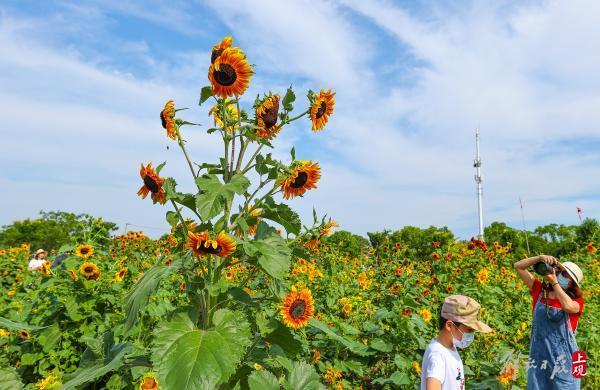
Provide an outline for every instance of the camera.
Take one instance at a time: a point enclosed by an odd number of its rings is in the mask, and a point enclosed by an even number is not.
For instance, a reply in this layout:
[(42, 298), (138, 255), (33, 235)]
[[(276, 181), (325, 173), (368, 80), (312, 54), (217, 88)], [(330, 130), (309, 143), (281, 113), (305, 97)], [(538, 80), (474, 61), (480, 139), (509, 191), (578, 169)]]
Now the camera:
[(547, 275), (551, 273), (553, 268), (555, 270), (557, 274), (560, 272), (560, 268), (556, 265), (550, 265), (544, 261), (540, 261), (533, 265), (533, 268), (534, 272), (542, 276), (543, 276)]

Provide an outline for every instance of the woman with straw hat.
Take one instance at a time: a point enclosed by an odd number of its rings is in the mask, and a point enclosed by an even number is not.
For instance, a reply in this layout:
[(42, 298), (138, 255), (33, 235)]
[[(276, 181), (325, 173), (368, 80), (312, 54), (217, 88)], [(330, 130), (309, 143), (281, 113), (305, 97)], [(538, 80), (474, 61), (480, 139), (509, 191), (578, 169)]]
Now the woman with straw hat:
[[(559, 263), (553, 256), (542, 255), (519, 260), (514, 265), (519, 277), (527, 286), (533, 299), (533, 317), (528, 368), (528, 389), (540, 390), (555, 389), (580, 389), (580, 379), (574, 377), (572, 373), (572, 356), (578, 349), (575, 337), (578, 322), (583, 310), (584, 302), (582, 297), (581, 282), (583, 278), (583, 271), (574, 262), (567, 262)], [(543, 274), (543, 283), (533, 276), (528, 270), (533, 265), (537, 273)]]
[(40, 270), (45, 262), (47, 253), (44, 249), (38, 249), (35, 253), (34, 258), (31, 259), (28, 266), (28, 270), (31, 271)]

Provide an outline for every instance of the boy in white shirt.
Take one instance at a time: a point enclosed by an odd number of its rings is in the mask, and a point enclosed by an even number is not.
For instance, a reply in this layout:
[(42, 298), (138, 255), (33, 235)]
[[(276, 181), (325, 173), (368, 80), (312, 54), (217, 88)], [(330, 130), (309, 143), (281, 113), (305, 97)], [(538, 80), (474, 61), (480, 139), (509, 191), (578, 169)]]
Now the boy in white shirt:
[(453, 295), (446, 298), (441, 306), (439, 314), (439, 332), (437, 337), (431, 341), (425, 351), (422, 363), (421, 380), (421, 390), (465, 390), (464, 366), (456, 348), (466, 348), (471, 344), (477, 331), (486, 333), (493, 331), (488, 325), (477, 320), (480, 306), (474, 299), (460, 295)]

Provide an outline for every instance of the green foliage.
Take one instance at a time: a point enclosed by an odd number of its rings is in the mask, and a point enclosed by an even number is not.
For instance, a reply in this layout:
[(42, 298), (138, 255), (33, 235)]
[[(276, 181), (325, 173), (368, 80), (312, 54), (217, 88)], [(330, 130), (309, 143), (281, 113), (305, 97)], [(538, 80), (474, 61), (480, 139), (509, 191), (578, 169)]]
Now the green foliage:
[(23, 243), (29, 243), (32, 249), (43, 248), (47, 250), (59, 248), (63, 245), (73, 241), (85, 241), (91, 239), (99, 242), (108, 240), (112, 231), (116, 230), (117, 224), (105, 221), (101, 218), (95, 218), (87, 214), (76, 214), (58, 211), (45, 212), (40, 211), (41, 218), (32, 220), (28, 219), (14, 222), (10, 225), (3, 226), (0, 232), (0, 247), (18, 246)]

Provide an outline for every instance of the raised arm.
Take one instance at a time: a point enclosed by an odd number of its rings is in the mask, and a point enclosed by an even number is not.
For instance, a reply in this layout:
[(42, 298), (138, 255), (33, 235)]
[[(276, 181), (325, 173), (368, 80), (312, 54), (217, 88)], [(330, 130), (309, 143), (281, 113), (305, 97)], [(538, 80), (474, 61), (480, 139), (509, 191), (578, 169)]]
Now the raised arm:
[(530, 290), (533, 285), (535, 278), (528, 270), (529, 267), (538, 262), (543, 260), (550, 264), (556, 263), (556, 259), (550, 256), (542, 255), (526, 258), (514, 263), (514, 267), (519, 277), (526, 285)]

